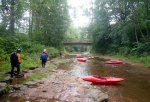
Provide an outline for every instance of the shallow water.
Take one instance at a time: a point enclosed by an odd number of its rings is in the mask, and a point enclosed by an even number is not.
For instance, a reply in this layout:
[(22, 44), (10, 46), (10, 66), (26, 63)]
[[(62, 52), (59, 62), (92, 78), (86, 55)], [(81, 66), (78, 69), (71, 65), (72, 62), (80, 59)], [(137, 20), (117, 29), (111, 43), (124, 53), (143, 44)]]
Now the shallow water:
[[(85, 62), (78, 62), (74, 56), (72, 59), (72, 63), (70, 64), (64, 64), (59, 66), (59, 68), (66, 70), (69, 70), (72, 75), (77, 76), (97, 75), (102, 76), (106, 76), (121, 77), (125, 78), (125, 80), (115, 85), (94, 85), (98, 88), (109, 95), (109, 102), (149, 102), (150, 100), (150, 79), (149, 81), (150, 76), (150, 72), (148, 71), (142, 70), (141, 66), (140, 65), (134, 66), (126, 63), (120, 64), (114, 64), (116, 65), (110, 64), (105, 64), (105, 62), (103, 59), (97, 58), (96, 58), (92, 60), (88, 60)], [(69, 56), (68, 56), (69, 58), (71, 57)]]

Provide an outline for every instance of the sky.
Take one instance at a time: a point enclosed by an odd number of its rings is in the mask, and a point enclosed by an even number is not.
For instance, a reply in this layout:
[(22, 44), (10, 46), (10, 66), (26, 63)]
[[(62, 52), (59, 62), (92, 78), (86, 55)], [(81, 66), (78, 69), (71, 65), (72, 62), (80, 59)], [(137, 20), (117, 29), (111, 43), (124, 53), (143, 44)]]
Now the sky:
[(82, 27), (87, 26), (90, 22), (90, 17), (85, 16), (84, 13), (84, 9), (88, 8), (88, 9), (92, 6), (91, 1), (93, 0), (68, 0), (68, 5), (72, 7), (69, 9), (69, 13), (73, 22), (73, 24), (77, 27)]

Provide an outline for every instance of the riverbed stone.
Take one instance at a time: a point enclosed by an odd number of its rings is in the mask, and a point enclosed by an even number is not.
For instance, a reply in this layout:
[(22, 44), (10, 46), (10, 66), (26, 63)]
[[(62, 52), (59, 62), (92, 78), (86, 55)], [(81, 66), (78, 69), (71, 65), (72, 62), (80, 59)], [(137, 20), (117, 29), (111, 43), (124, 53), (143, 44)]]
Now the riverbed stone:
[(0, 82), (0, 95), (2, 95), (7, 92), (8, 88), (7, 84), (5, 83)]
[[(47, 78), (43, 78), (42, 81), (45, 83), (41, 84), (38, 84), (38, 87), (35, 89), (29, 87), (26, 91), (28, 91), (25, 93), (28, 94), (32, 99), (32, 97), (36, 98), (40, 97), (47, 98), (50, 100), (53, 98), (62, 102), (79, 102), (77, 101), (81, 100), (81, 102), (94, 102), (94, 100), (96, 100), (95, 102), (101, 102), (97, 100), (102, 100), (107, 98), (109, 97), (102, 94), (102, 92), (101, 91), (95, 88), (91, 85), (91, 83), (83, 81), (84, 80), (77, 80), (77, 78), (73, 76), (70, 76), (68, 72), (62, 70), (58, 70), (56, 74), (55, 71), (52, 75)], [(27, 92), (32, 91), (32, 94), (27, 93)], [(101, 95), (102, 95), (104, 96), (102, 98)]]

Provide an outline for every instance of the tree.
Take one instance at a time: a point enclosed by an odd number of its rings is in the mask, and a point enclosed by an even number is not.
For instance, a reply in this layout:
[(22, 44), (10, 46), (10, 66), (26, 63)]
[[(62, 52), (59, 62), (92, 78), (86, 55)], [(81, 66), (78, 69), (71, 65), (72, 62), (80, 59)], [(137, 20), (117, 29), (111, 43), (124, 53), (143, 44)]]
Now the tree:
[(96, 51), (99, 52), (103, 53), (104, 52), (123, 52), (123, 47), (124, 49), (126, 48), (131, 50), (126, 52), (130, 52), (133, 49), (137, 47), (139, 48), (141, 45), (142, 44), (146, 45), (145, 44), (149, 43), (149, 23), (150, 25), (149, 18), (150, 17), (149, 10), (149, 1), (147, 0), (140, 1), (138, 0), (104, 0), (98, 1), (100, 0), (95, 0), (94, 7), (92, 11), (93, 16), (91, 25), (89, 27), (89, 32), (92, 36), (93, 42), (94, 42), (94, 46), (93, 46)]
[(17, 21), (22, 17), (22, 12), (23, 14), (22, 9), (23, 9), (22, 6), (22, 0), (2, 0), (0, 4), (1, 4), (1, 6), (2, 10), (1, 8), (2, 14), (1, 12), (2, 16), (2, 22), (4, 23), (2, 23), (4, 26), (6, 30), (8, 27), (8, 31), (9, 30), (11, 34), (15, 34), (15, 32), (17, 28), (17, 23), (18, 25)]
[(30, 28), (29, 33), (31, 38), (42, 43), (42, 44), (50, 46), (59, 47), (61, 43), (64, 38), (64, 36), (68, 28), (69, 22), (68, 8), (67, 3), (65, 0), (57, 0), (43, 1), (38, 0), (34, 1), (30, 1), (30, 7), (31, 9), (30, 14), (33, 14), (29, 16), (33, 18), (30, 21)]

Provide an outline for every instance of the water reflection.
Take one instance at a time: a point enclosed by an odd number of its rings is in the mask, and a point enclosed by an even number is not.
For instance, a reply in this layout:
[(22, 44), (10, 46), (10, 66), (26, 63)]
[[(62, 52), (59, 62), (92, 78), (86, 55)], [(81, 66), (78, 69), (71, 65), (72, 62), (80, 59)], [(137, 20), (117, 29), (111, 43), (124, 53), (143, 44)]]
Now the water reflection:
[(72, 69), (71, 74), (75, 76), (81, 76), (88, 75), (89, 72), (88, 71), (86, 67), (87, 67), (87, 64), (84, 62), (80, 62), (79, 64), (78, 62), (78, 66), (76, 63), (73, 67), (72, 65)]

